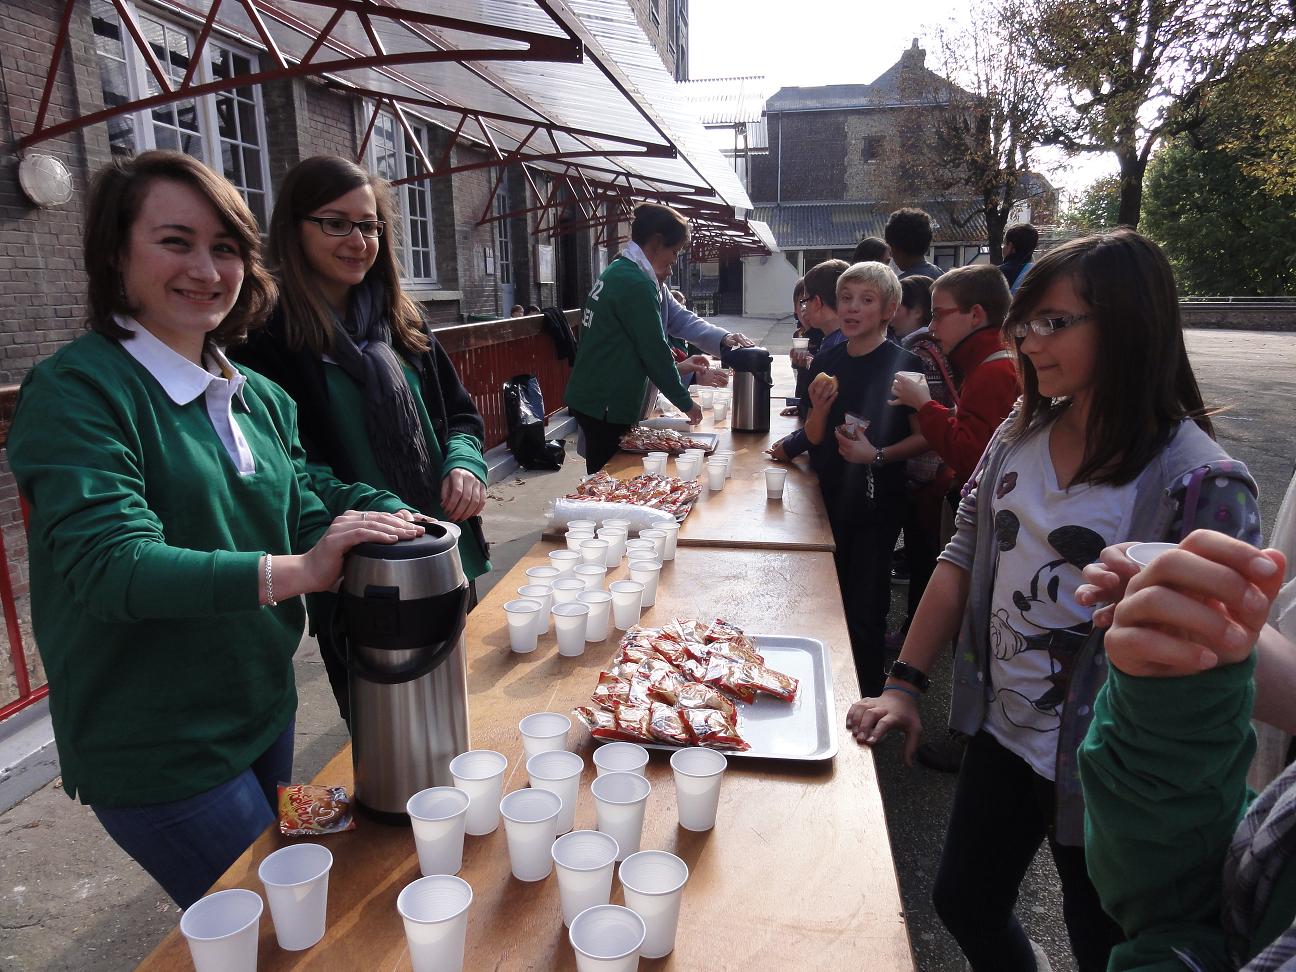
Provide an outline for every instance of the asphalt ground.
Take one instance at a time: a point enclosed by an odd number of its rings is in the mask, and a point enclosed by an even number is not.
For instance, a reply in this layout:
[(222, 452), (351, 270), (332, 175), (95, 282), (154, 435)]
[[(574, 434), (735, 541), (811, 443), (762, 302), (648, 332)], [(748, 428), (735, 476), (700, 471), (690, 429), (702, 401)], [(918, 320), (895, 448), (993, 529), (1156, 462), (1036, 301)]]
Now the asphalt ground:
[[(0, 817), (0, 968), (9, 972), (46, 972), (93, 969), (108, 972), (133, 968), (178, 922), (179, 912), (166, 895), (108, 839), (88, 809), (67, 798), (55, 781)], [(1296, 335), (1230, 331), (1195, 331), (1188, 334), (1190, 353), (1207, 401), (1224, 409), (1216, 418), (1219, 440), (1233, 456), (1247, 463), (1260, 485), (1264, 522), (1271, 523), (1296, 463), (1296, 438), (1291, 431), (1292, 404), (1296, 399)], [(892, 844), (918, 966), (924, 972), (963, 972), (963, 957), (932, 911), (930, 897), (955, 777), (902, 766), (897, 739), (878, 747), (877, 757)], [(576, 482), (583, 467), (573, 455), (558, 473), (525, 473), (490, 487), (487, 523), (496, 571), (481, 586), (500, 576), (537, 540), (545, 505)], [(295, 662), (300, 696), (295, 778), (309, 780), (346, 741), (313, 640), (306, 638)], [(1044, 947), (1056, 971), (1073, 969), (1062, 921), (1060, 891), (1046, 850), (1038, 856), (1021, 889), (1017, 911), (1030, 935)], [(732, 319), (721, 323), (743, 330), (776, 352), (787, 351), (791, 324)], [(948, 674), (939, 676), (924, 706), (927, 738), (940, 736), (948, 703)], [(899, 623), (905, 591), (897, 586), (893, 600), (892, 625)], [(868, 969), (868, 956), (861, 954), (855, 964)]]

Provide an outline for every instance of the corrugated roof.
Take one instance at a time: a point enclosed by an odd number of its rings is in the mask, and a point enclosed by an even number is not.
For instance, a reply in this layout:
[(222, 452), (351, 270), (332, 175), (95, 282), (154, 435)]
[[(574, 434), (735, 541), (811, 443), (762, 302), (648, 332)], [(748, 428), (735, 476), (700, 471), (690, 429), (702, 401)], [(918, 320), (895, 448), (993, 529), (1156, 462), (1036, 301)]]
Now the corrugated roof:
[(769, 86), (765, 78), (760, 76), (700, 79), (680, 82), (678, 86), (681, 97), (695, 109), (703, 126), (730, 126), (740, 123), (752, 123), (761, 120)]
[[(797, 203), (756, 207), (751, 214), (752, 227), (764, 222), (783, 250), (814, 248), (852, 248), (865, 236), (882, 237), (888, 216), (897, 207), (891, 203), (869, 202)], [(934, 243), (981, 243), (987, 238), (984, 218), (973, 203), (910, 203), (931, 213), (934, 224)], [(957, 219), (949, 213), (957, 213)]]

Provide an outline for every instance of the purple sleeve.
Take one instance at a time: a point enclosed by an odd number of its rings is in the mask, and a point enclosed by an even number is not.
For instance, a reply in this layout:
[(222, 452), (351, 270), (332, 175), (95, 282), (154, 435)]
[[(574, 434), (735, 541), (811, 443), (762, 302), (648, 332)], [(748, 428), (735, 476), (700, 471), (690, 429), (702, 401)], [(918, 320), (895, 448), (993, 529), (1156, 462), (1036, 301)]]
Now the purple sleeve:
[(1231, 459), (1196, 468), (1183, 475), (1170, 490), (1178, 511), (1171, 523), (1166, 540), (1177, 543), (1196, 529), (1209, 529), (1224, 533), (1259, 547), (1263, 540), (1255, 487), (1244, 465)]

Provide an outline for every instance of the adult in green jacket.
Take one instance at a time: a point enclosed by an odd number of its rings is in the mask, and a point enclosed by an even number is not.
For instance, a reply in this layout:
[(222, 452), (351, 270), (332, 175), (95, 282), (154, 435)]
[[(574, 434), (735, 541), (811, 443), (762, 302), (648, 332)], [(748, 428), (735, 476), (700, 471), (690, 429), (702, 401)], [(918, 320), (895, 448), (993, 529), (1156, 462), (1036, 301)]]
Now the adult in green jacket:
[(1296, 767), (1290, 767), (1253, 800), (1245, 779), (1255, 746), (1251, 715), (1290, 733), (1296, 726), (1296, 645), (1264, 622), (1283, 577), (1284, 555), (1215, 532), (1198, 531), (1141, 570), (1125, 556), (1125, 544), (1105, 549), (1101, 563), (1086, 569), (1089, 603), (1119, 602), (1095, 612), (1095, 624), (1112, 624), (1104, 639), (1111, 672), (1094, 705), (1094, 718), (1078, 756), (1086, 806), (1086, 860), (1103, 905), (1129, 937), (1112, 952), (1110, 970), (1247, 970), (1253, 972), (1291, 968), (1296, 950)]
[(413, 537), (422, 532), (394, 495), (312, 474), (296, 437), (296, 408), (276, 385), (232, 367), (220, 348), (263, 320), (274, 298), (274, 284), (258, 264), (260, 230), (237, 190), (200, 163), (181, 153), (149, 152), (99, 173), (89, 191), (85, 237), (90, 332), (32, 369), (23, 384), (9, 439), (9, 459), (20, 489), (31, 504), (29, 547), (33, 628), (49, 682), (51, 712), (65, 792), (90, 806), (110, 834), (183, 908), (195, 901), (275, 818), (276, 786), (291, 778), (296, 698), (291, 660), (304, 628), (300, 594), (328, 589), (340, 578), (344, 553), (357, 543)]
[(635, 208), (631, 229), (631, 242), (604, 272), (591, 291), (583, 315), (575, 365), (565, 393), (565, 401), (582, 431), (588, 473), (598, 472), (617, 451), (621, 435), (639, 420), (649, 380), (696, 425), (703, 415), (682, 382), (662, 324), (660, 286), (690, 239), (688, 221), (671, 207), (647, 202)]

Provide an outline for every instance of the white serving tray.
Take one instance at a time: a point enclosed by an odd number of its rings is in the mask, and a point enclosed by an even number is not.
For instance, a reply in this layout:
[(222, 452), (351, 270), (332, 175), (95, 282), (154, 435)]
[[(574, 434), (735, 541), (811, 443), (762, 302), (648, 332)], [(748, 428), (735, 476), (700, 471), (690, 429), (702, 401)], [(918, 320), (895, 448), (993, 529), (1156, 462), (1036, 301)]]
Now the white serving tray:
[[(739, 733), (751, 748), (744, 752), (716, 748), (730, 758), (759, 758), (804, 761), (819, 761), (833, 758), (838, 750), (831, 665), (824, 642), (810, 638), (776, 635), (751, 635), (757, 650), (765, 659), (768, 666), (799, 679), (799, 689), (795, 701), (788, 703), (762, 694), (752, 703), (737, 702)], [(657, 743), (638, 743), (650, 749), (674, 750), (680, 747)], [(609, 741), (596, 738), (597, 743)]]

